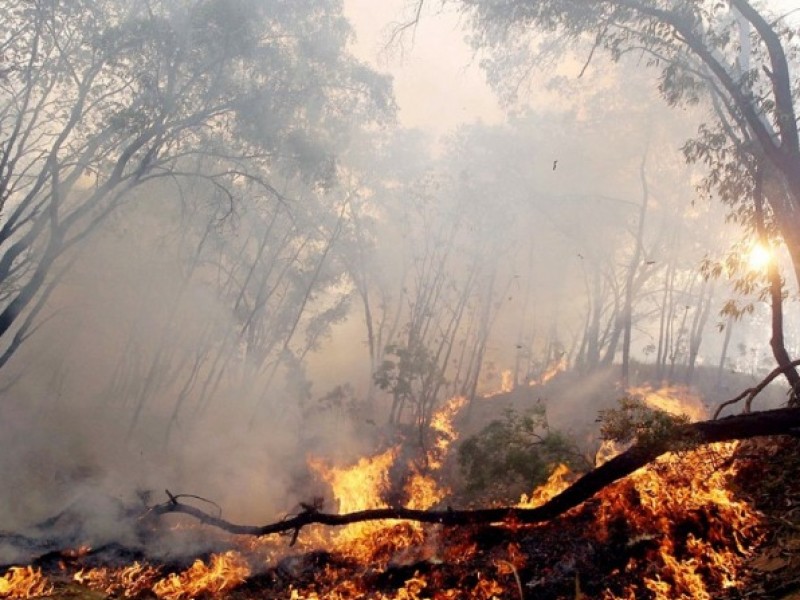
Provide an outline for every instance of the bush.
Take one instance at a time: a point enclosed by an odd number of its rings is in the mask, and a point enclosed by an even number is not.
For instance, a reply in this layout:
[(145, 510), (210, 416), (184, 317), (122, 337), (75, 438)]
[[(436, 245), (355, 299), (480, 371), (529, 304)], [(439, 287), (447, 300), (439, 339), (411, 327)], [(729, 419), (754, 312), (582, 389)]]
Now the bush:
[(579, 452), (577, 446), (562, 433), (551, 429), (547, 423), (545, 407), (541, 404), (529, 412), (520, 415), (514, 409), (507, 409), (503, 419), (492, 421), (478, 433), (466, 439), (458, 448), (458, 461), (464, 480), (464, 494), (472, 501), (500, 501), (504, 503), (518, 502), (521, 494), (530, 492), (545, 481), (558, 463), (565, 463), (572, 468), (583, 470), (589, 466), (587, 460)]

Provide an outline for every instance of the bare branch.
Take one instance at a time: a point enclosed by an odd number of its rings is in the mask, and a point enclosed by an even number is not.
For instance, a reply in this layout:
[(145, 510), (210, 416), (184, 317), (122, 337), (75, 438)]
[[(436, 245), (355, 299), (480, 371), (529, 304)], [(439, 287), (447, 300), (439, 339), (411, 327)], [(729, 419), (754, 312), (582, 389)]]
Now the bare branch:
[(417, 510), (400, 507), (379, 508), (340, 515), (305, 509), (295, 516), (262, 526), (234, 524), (220, 517), (211, 515), (193, 506), (177, 502), (173, 496), (166, 503), (153, 507), (148, 514), (155, 516), (176, 513), (189, 515), (204, 523), (234, 534), (260, 536), (290, 531), (296, 532), (310, 524), (337, 526), (372, 520), (409, 520), (426, 523), (454, 526), (485, 524), (497, 524), (509, 521), (526, 525), (550, 520), (577, 506), (607, 486), (628, 475), (678, 446), (707, 444), (762, 436), (785, 435), (797, 435), (800, 430), (800, 408), (785, 408), (688, 424), (676, 430), (669, 440), (645, 444), (637, 443), (628, 450), (584, 475), (568, 488), (541, 506), (534, 508), (502, 507), (467, 510)]

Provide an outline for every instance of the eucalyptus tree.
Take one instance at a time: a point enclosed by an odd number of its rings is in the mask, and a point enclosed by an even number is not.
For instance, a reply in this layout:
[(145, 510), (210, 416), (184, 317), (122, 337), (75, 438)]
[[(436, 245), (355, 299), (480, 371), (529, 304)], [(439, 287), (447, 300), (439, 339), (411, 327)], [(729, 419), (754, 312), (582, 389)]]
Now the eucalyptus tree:
[(0, 85), (0, 243), (0, 335), (6, 345), (0, 360), (2, 366), (32, 331), (43, 306), (82, 245), (122, 205), (148, 195), (157, 181), (178, 188), (183, 180), (202, 180), (216, 192), (217, 201), (232, 213), (246, 185), (256, 194), (281, 202), (286, 201), (273, 185), (276, 172), (290, 173), (309, 182), (331, 182), (336, 173), (333, 150), (346, 130), (342, 125), (372, 118), (370, 111), (390, 106), (388, 83), (353, 59), (346, 51), (349, 29), (338, 2), (184, 0), (107, 0), (3, 0), (5, 32), (0, 47), (3, 58)]
[(489, 63), (507, 74), (506, 64), (521, 70), (525, 67), (509, 56), (515, 50), (531, 50), (538, 32), (556, 35), (564, 43), (588, 44), (607, 50), (615, 61), (632, 54), (644, 57), (644, 63), (658, 70), (660, 91), (670, 105), (695, 104), (712, 94), (719, 103), (720, 122), (701, 128), (697, 141), (686, 149), (691, 158), (710, 161), (714, 186), (728, 200), (725, 171), (730, 164), (732, 149), (744, 142), (758, 151), (773, 187), (767, 201), (794, 261), (796, 274), (800, 272), (800, 164), (800, 139), (797, 122), (797, 80), (795, 59), (799, 44), (790, 25), (749, 0), (732, 0), (728, 3), (707, 0), (589, 0), (585, 2), (562, 0), (496, 2), (484, 0), (458, 0), (471, 19), (475, 45), (490, 51)]
[[(657, 72), (659, 92), (670, 106), (706, 104), (710, 116), (684, 148), (687, 161), (702, 163), (709, 173), (701, 187), (729, 205), (731, 214), (759, 238), (754, 216), (758, 204), (763, 201), (766, 226), (777, 243), (784, 243), (792, 261), (796, 281), (800, 283), (800, 140), (797, 117), (798, 95), (797, 59), (800, 43), (786, 15), (775, 15), (762, 3), (746, 0), (719, 2), (715, 0), (545, 0), (540, 2), (479, 0), (452, 0), (467, 17), (473, 33), (472, 42), (484, 55), (483, 62), (492, 83), (506, 95), (516, 95), (523, 80), (529, 78), (536, 60), (555, 62), (568, 47), (585, 53), (584, 75), (598, 50), (605, 50), (612, 59), (630, 66), (629, 57)], [(788, 366), (788, 355), (783, 346), (782, 318), (773, 319), (773, 354), (780, 365)], [(789, 375), (791, 384), (797, 384), (797, 376)]]

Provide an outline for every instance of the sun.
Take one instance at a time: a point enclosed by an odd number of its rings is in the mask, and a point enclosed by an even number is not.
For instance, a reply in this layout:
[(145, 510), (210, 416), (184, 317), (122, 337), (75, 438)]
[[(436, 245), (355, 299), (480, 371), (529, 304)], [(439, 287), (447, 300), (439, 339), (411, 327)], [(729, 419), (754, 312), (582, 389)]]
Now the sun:
[(750, 269), (754, 271), (763, 271), (769, 264), (772, 259), (772, 251), (768, 248), (760, 244), (755, 244), (750, 251), (747, 257), (747, 262)]

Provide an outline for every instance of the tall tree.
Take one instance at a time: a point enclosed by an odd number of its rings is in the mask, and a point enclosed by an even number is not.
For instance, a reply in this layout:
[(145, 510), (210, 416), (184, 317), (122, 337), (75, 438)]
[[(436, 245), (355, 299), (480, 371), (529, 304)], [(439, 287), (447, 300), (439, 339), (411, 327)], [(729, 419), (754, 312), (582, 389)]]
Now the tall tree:
[[(760, 163), (765, 208), (774, 222), (775, 233), (782, 239), (791, 257), (796, 280), (800, 285), (800, 137), (797, 118), (798, 80), (792, 61), (798, 50), (797, 38), (789, 25), (750, 0), (731, 0), (727, 3), (711, 0), (543, 0), (538, 2), (479, 0), (453, 0), (470, 18), (475, 46), (490, 52), (485, 62), (493, 73), (492, 80), (507, 91), (518, 89), (520, 76), (530, 73), (530, 56), (543, 36), (587, 51), (590, 62), (597, 48), (605, 49), (615, 61), (634, 54), (659, 73), (659, 90), (669, 105), (696, 104), (709, 97), (715, 108), (710, 121), (686, 147), (687, 159), (704, 163), (710, 169), (706, 185), (738, 212), (753, 213), (756, 184), (743, 165), (754, 159)], [(775, 356), (779, 362), (783, 361), (780, 351)]]
[(340, 130), (336, 123), (358, 118), (368, 106), (389, 105), (387, 83), (351, 58), (345, 51), (349, 30), (336, 2), (315, 3), (203, 0), (184, 2), (132, 0), (6, 1), (0, 2), (7, 32), (0, 48), (3, 59), (0, 81), (0, 275), (0, 337), (5, 343), (0, 365), (4, 365), (30, 333), (38, 315), (79, 247), (124, 203), (142, 196), (156, 181), (205, 180), (232, 209), (245, 183), (257, 186), (263, 196), (278, 198), (269, 176), (276, 169), (293, 171), (320, 182), (331, 179), (334, 164), (331, 149)]

